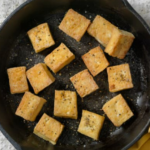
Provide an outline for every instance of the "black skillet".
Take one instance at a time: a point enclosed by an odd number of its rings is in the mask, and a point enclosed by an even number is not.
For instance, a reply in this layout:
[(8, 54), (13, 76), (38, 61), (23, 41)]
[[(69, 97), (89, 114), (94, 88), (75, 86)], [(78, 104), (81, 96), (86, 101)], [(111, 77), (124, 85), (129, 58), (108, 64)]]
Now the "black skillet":
[[(17, 150), (39, 150), (86, 149), (91, 149), (96, 150), (100, 149), (105, 150), (116, 150), (127, 149), (139, 139), (147, 130), (150, 118), (150, 69), (150, 29), (140, 16), (133, 10), (126, 0), (29, 0), (12, 13), (5, 21), (1, 27), (0, 32), (0, 129), (10, 142), (14, 145)], [(99, 43), (86, 33), (80, 42), (76, 42), (57, 28), (65, 13), (70, 7), (92, 20), (97, 14), (101, 15), (120, 28), (132, 32), (136, 38), (130, 50), (125, 59), (121, 60), (111, 57), (105, 54), (110, 63), (111, 66), (121, 64), (126, 62), (130, 64), (134, 87), (133, 89), (122, 91), (120, 92), (124, 97), (134, 113), (134, 117), (128, 121), (119, 128), (114, 127), (112, 123), (106, 117), (104, 125), (98, 141), (95, 141), (81, 134), (76, 131), (81, 117), (82, 108), (102, 115), (104, 113), (101, 109), (104, 103), (119, 93), (110, 93), (108, 90), (108, 86), (106, 70), (104, 71), (94, 78), (99, 85), (100, 89), (94, 93), (84, 98), (82, 101), (78, 95), (78, 111), (79, 113), (78, 120), (65, 119), (55, 118), (65, 125), (65, 129), (60, 138), (56, 146), (54, 146), (32, 134), (34, 127), (44, 112), (53, 117), (54, 89), (60, 90), (64, 89), (69, 90), (75, 90), (69, 80), (70, 77), (76, 73), (86, 68), (81, 59), (81, 55), (90, 50), (90, 49), (99, 45)], [(40, 113), (35, 122), (31, 123), (22, 119), (14, 114), (23, 94), (10, 95), (8, 80), (6, 69), (12, 67), (23, 66), (27, 65), (27, 69), (40, 62), (43, 62), (45, 56), (58, 46), (62, 42), (64, 42), (76, 56), (76, 59), (70, 64), (55, 75), (57, 80), (54, 84), (42, 91), (39, 95), (47, 99), (47, 103)], [(36, 55), (27, 36), (26, 32), (33, 27), (43, 22), (48, 22), (52, 32), (56, 44), (52, 47)], [(30, 91), (33, 91), (30, 86)]]

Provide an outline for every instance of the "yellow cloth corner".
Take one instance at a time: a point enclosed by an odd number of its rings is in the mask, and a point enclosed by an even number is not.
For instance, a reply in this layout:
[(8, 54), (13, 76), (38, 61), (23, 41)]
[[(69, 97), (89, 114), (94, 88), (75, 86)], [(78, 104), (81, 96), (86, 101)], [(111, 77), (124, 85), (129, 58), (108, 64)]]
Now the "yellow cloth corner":
[(150, 150), (150, 139), (139, 149), (142, 150)]
[(150, 150), (150, 133), (145, 134), (137, 143), (136, 143), (130, 148), (127, 150)]

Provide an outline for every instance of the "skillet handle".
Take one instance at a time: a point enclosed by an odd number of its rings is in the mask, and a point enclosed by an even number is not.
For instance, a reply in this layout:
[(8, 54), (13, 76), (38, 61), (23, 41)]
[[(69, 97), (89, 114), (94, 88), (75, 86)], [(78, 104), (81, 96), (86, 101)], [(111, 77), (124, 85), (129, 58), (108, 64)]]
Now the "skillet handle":
[(121, 0), (124, 6), (130, 8), (132, 8), (128, 1), (126, 0)]
[(121, 0), (125, 8), (126, 6), (128, 9), (133, 11), (134, 9), (133, 8), (127, 0)]

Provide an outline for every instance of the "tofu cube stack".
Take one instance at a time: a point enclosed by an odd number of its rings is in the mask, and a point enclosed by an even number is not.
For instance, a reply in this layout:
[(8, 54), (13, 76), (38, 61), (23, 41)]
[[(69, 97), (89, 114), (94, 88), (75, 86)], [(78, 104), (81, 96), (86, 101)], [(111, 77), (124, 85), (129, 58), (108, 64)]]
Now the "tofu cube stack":
[(23, 96), (21, 101), (17, 109), (15, 114), (25, 119), (25, 120), (34, 121), (41, 110), (43, 106), (46, 102), (46, 100), (33, 94), (30, 92), (25, 92), (24, 96)]
[(26, 67), (22, 66), (23, 67), (16, 67), (7, 69), (7, 73), (9, 78), (9, 82), (10, 90), (11, 94), (23, 93), (27, 91), (29, 91), (29, 89), (26, 76)]
[(87, 53), (82, 56), (82, 58), (85, 64), (93, 76), (95, 76), (101, 72), (110, 65), (109, 64), (109, 63), (106, 58), (104, 54), (102, 49), (98, 46), (99, 47), (94, 48)]
[(125, 100), (122, 96), (121, 94), (120, 94), (116, 96), (109, 101), (105, 104), (104, 104), (103, 108), (102, 108), (105, 113), (115, 126), (119, 127), (120, 126), (129, 119), (133, 116), (133, 114)]
[(77, 97), (76, 92), (70, 91), (66, 91), (60, 90), (62, 91), (55, 90), (55, 94), (54, 107), (54, 115), (58, 117), (69, 118), (73, 119), (77, 119), (78, 115), (77, 106)]
[(40, 63), (31, 68), (26, 72), (27, 77), (34, 90), (35, 94), (37, 94), (44, 89), (50, 85), (55, 81), (55, 79), (51, 73), (50, 73), (48, 69), (44, 63)]
[(132, 78), (131, 75), (130, 71), (129, 64), (126, 63), (126, 64), (117, 65), (117, 66), (108, 67), (107, 70), (108, 75), (109, 89), (110, 92), (116, 92), (127, 89), (133, 88)]
[[(30, 92), (27, 80), (28, 79), (33, 89), (35, 94), (37, 94), (53, 83), (56, 80), (47, 67), (48, 66), (55, 74), (75, 59), (75, 56), (64, 43), (62, 43), (44, 58), (44, 63), (39, 63), (26, 71), (26, 67), (24, 66), (6, 69), (8, 74), (10, 90), (11, 94), (24, 93), (24, 94), (15, 114), (29, 121), (35, 121), (38, 115), (46, 101), (44, 98), (35, 95)], [(123, 59), (129, 50), (135, 37), (132, 33), (120, 29), (98, 14), (92, 22), (88, 19), (72, 9), (69, 9), (58, 28), (74, 39), (79, 42), (86, 31), (105, 47), (105, 52), (111, 56)], [(132, 79), (129, 66), (127, 63), (115, 66), (108, 67), (109, 63), (99, 45), (86, 53), (81, 57), (83, 61), (88, 69), (83, 70), (74, 75), (70, 79), (78, 94), (82, 98), (90, 94), (99, 89), (99, 88), (91, 75), (95, 76), (107, 68), (109, 88), (109, 92), (116, 92), (127, 89), (133, 88)], [(78, 117), (77, 95), (75, 91), (59, 90), (55, 90), (54, 107), (54, 116), (64, 118), (77, 119)], [(122, 95), (119, 94), (104, 104), (103, 110), (107, 116), (116, 127), (120, 126), (134, 115)], [(64, 128), (63, 124), (44, 113), (34, 129), (34, 134), (47, 141), (55, 145), (58, 139), (62, 133)], [(105, 117), (95, 113), (86, 110), (82, 110), (82, 117), (78, 128), (78, 132), (95, 140), (98, 140), (100, 132), (104, 123)], [(55, 44), (47, 22), (42, 24), (37, 26), (27, 32), (36, 54)]]
[(60, 29), (68, 35), (73, 38), (77, 41), (80, 41), (82, 37), (86, 31), (90, 23), (90, 20), (86, 18), (82, 15), (72, 9), (69, 9), (62, 21), (60, 25), (59, 24), (59, 29)]
[(41, 138), (47, 141), (48, 141), (54, 145), (56, 144), (58, 139), (62, 132), (64, 128), (64, 125), (59, 122), (46, 114), (43, 114), (43, 115), (37, 124), (34, 129), (34, 134), (35, 134)]
[(44, 61), (49, 68), (55, 73), (56, 73), (60, 70), (65, 66), (70, 63), (74, 58), (75, 60), (75, 55), (67, 48), (65, 44), (61, 43), (59, 47), (58, 47), (54, 50), (47, 56), (46, 57), (44, 60)]
[(82, 110), (82, 117), (78, 128), (78, 132), (80, 132), (80, 133), (92, 138), (96, 140), (98, 140), (100, 132), (103, 126), (104, 120), (105, 118), (102, 116), (92, 112), (86, 110)]
[(134, 36), (132, 33), (122, 30), (119, 30), (118, 27), (115, 26), (104, 18), (102, 16), (98, 15), (97, 15), (89, 27), (87, 31), (91, 36), (92, 36), (100, 43), (105, 47), (105, 52), (109, 54), (111, 56), (116, 57), (120, 59), (123, 59), (129, 50), (132, 44), (135, 37)]
[(90, 94), (100, 88), (98, 86), (96, 83), (93, 78), (90, 74), (87, 69), (84, 70), (76, 74), (72, 77), (70, 79), (75, 88), (80, 96), (81, 97), (83, 98), (84, 97)]
[(50, 31), (49, 27), (47, 23), (42, 23), (44, 24), (41, 24), (36, 27), (35, 27), (27, 32), (28, 35), (35, 51), (37, 53), (38, 53), (44, 50), (49, 47), (50, 47), (55, 44), (55, 41), (54, 41)]

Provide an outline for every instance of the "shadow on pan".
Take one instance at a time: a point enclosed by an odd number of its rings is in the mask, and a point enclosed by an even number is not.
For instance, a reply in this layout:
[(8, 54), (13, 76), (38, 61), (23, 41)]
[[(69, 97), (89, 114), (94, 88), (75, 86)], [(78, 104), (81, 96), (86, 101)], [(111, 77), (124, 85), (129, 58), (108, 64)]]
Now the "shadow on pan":
[[(14, 146), (19, 150), (41, 150), (82, 149), (91, 149), (114, 150), (127, 149), (141, 137), (147, 129), (149, 123), (150, 109), (150, 72), (150, 30), (146, 24), (134, 10), (130, 6), (125, 0), (107, 0), (103, 1), (97, 0), (41, 0), (30, 0), (21, 6), (13, 13), (9, 16), (2, 26), (0, 32), (0, 102), (0, 128), (3, 133)], [(81, 100), (81, 99), (78, 95), (78, 109), (79, 115), (77, 120), (65, 119), (57, 118), (53, 116), (54, 90), (75, 90), (69, 80), (70, 77), (80, 71), (86, 68), (81, 59), (81, 55), (100, 44), (97, 41), (86, 33), (80, 42), (77, 42), (58, 29), (58, 27), (65, 13), (70, 8), (72, 8), (91, 20), (98, 14), (101, 15), (120, 28), (132, 32), (136, 38), (130, 50), (125, 59), (121, 60), (111, 57), (105, 54), (111, 65), (116, 65), (124, 63), (129, 63), (133, 80), (134, 88), (120, 92), (124, 97), (134, 113), (134, 117), (124, 124), (122, 127), (116, 128), (106, 117), (105, 122), (98, 141), (95, 141), (81, 134), (76, 131), (80, 121), (82, 109), (85, 109), (103, 115), (102, 106), (111, 98), (119, 93), (109, 93), (108, 88), (107, 75), (106, 70), (104, 71), (94, 78), (100, 88), (99, 90)], [(14, 114), (23, 94), (10, 95), (8, 79), (6, 69), (11, 67), (24, 66), (28, 69), (39, 62), (43, 62), (45, 56), (58, 46), (61, 42), (65, 43), (76, 56), (75, 60), (55, 75), (56, 79), (57, 79), (55, 83), (41, 92), (39, 96), (43, 97), (48, 101), (40, 113), (35, 122), (32, 123), (24, 120), (18, 117)], [(49, 143), (39, 138), (32, 133), (34, 127), (44, 112), (60, 121), (65, 125), (65, 129), (58, 141), (57, 145), (53, 146)], [(56, 43), (55, 45), (38, 54), (35, 53), (29, 40), (26, 34), (28, 30), (37, 25), (44, 22), (48, 22), (53, 36)], [(33, 92), (31, 86), (29, 91)]]

